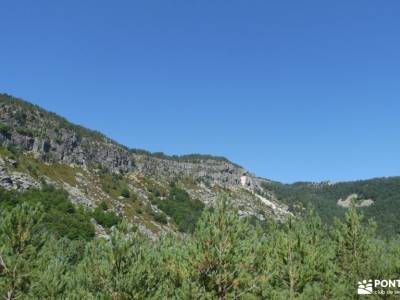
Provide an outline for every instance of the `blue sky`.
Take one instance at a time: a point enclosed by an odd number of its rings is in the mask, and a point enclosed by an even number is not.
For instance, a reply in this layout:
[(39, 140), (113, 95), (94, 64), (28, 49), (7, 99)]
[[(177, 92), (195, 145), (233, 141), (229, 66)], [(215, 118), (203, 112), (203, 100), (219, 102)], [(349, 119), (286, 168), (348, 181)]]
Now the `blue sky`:
[(169, 154), (206, 153), (225, 156), (260, 176), (287, 182), (302, 180), (348, 180), (400, 174), (400, 1), (389, 1), (206, 1), (151, 0), (141, 1), (22, 1), (1, 1), (0, 36), (0, 91), (18, 96), (64, 116), (72, 121), (97, 130), (130, 147), (165, 152)]

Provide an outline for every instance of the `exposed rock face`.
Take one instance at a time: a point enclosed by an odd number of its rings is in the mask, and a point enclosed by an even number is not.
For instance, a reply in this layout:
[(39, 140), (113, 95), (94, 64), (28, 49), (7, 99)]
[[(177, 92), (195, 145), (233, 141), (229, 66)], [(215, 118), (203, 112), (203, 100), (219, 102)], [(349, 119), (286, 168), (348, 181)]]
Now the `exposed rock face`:
[(370, 206), (374, 204), (374, 201), (371, 199), (359, 199), (359, 198), (358, 194), (351, 194), (345, 199), (339, 199), (336, 205), (346, 208), (352, 207), (350, 206), (353, 205), (356, 207), (366, 207)]
[(172, 160), (155, 158), (142, 155), (134, 155), (136, 170), (141, 173), (148, 175), (162, 176), (163, 177), (188, 176), (208, 182), (229, 188), (237, 188), (242, 186), (241, 181), (241, 176), (246, 176), (247, 180), (245, 187), (249, 189), (259, 189), (260, 187), (256, 178), (244, 169), (231, 163), (224, 161), (218, 161), (210, 159), (205, 159), (195, 163), (189, 162), (181, 162)]
[(185, 161), (178, 161), (171, 158), (160, 158), (146, 154), (135, 154), (100, 134), (68, 123), (62, 118), (29, 104), (23, 103), (4, 101), (0, 99), (0, 121), (11, 129), (8, 133), (0, 132), (0, 144), (12, 145), (21, 150), (32, 152), (36, 157), (46, 161), (53, 161), (79, 165), (105, 168), (114, 173), (138, 172), (146, 175), (172, 178), (180, 176), (189, 176), (193, 178), (208, 182), (212, 185), (216, 184), (228, 188), (235, 188), (243, 186), (248, 189), (253, 190), (260, 188), (258, 180), (244, 169), (225, 160), (207, 158), (199, 159), (195, 162)]
[(256, 194), (256, 197), (260, 199), (262, 203), (271, 208), (272, 212), (274, 213), (277, 218), (277, 219), (282, 220), (288, 216), (286, 215), (292, 215), (289, 211), (288, 213), (288, 208), (285, 206), (276, 202), (269, 200), (264, 197), (260, 195)]
[[(0, 145), (16, 149), (41, 163), (43, 168), (54, 172), (53, 162), (77, 171), (65, 181), (65, 174), (58, 174), (57, 178), (48, 178), (49, 173), (35, 174), (28, 170), (26, 174), (17, 172), (15, 168), (7, 168), (12, 162), (0, 165), (0, 186), (10, 189), (25, 190), (31, 187), (40, 187), (40, 185), (30, 174), (55, 186), (64, 188), (68, 192), (72, 202), (91, 208), (95, 207), (102, 201), (106, 201), (118, 215), (127, 216), (137, 224), (139, 228), (167, 233), (170, 228), (147, 220), (142, 215), (145, 208), (157, 213), (161, 213), (151, 201), (152, 197), (151, 184), (156, 184), (168, 190), (171, 181), (178, 181), (183, 189), (189, 193), (191, 199), (199, 200), (208, 205), (213, 205), (221, 191), (226, 194), (242, 216), (253, 216), (262, 220), (268, 215), (280, 220), (288, 213), (286, 207), (277, 204), (275, 199), (266, 194), (261, 185), (262, 180), (256, 177), (243, 168), (223, 158), (204, 155), (193, 155), (178, 157), (152, 154), (144, 151), (130, 150), (99, 133), (70, 123), (64, 119), (29, 103), (0, 94)], [(140, 205), (129, 203), (114, 190), (110, 192), (111, 182), (101, 181), (101, 174), (108, 174), (111, 181), (120, 176), (126, 179), (126, 187), (135, 194)], [(141, 226), (142, 222), (147, 222), (145, 227)], [(185, 185), (185, 180), (191, 182)]]
[(93, 207), (93, 206), (95, 202), (94, 200), (90, 198), (84, 193), (82, 191), (80, 188), (71, 186), (69, 184), (65, 183), (64, 184), (62, 187), (68, 192), (70, 199), (73, 203), (75, 203), (83, 205), (87, 207)]
[(130, 156), (128, 151), (100, 134), (69, 123), (61, 117), (24, 102), (6, 101), (0, 97), (0, 122), (8, 126), (9, 132), (0, 132), (0, 143), (14, 146), (21, 150), (33, 152), (36, 157), (45, 160), (59, 161), (67, 164), (88, 165), (100, 165), (114, 172), (126, 172), (133, 169), (133, 160)]
[(4, 160), (0, 156), (0, 187), (4, 188), (8, 190), (26, 191), (30, 188), (40, 188), (40, 184), (30, 176), (27, 174), (14, 171), (9, 171), (6, 166)]

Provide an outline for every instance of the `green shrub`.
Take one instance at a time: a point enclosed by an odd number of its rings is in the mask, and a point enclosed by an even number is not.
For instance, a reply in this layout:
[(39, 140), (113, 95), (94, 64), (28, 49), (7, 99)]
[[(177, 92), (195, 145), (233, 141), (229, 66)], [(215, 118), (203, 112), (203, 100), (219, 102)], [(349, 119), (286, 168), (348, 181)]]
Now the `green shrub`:
[(2, 134), (5, 138), (10, 139), (11, 137), (11, 129), (8, 125), (1, 123), (0, 124), (0, 134)]
[(104, 201), (102, 201), (99, 206), (103, 211), (106, 211), (108, 208), (108, 206), (106, 202)]
[(37, 136), (37, 133), (35, 131), (28, 128), (20, 127), (19, 127), (16, 129), (17, 133), (18, 133), (22, 135), (32, 137)]
[(9, 158), (15, 159), (15, 157), (21, 153), (14, 145), (9, 144), (8, 146), (7, 144), (7, 150), (13, 155)]
[(168, 223), (167, 218), (165, 215), (166, 214), (160, 213), (154, 213), (152, 214), (155, 221), (160, 223), (162, 224), (166, 224)]
[(128, 189), (124, 188), (121, 192), (121, 196), (125, 198), (130, 198), (130, 191)]
[(165, 213), (172, 218), (177, 225), (179, 230), (183, 232), (191, 232), (193, 231), (198, 220), (201, 215), (204, 208), (204, 204), (200, 201), (196, 200), (192, 200), (189, 195), (186, 191), (178, 187), (174, 184), (171, 184), (169, 193), (168, 198), (164, 200), (154, 197), (152, 198), (152, 202), (157, 205), (157, 207)]
[(99, 224), (107, 228), (110, 228), (120, 223), (122, 219), (113, 212), (108, 212), (104, 211), (102, 207), (98, 207), (94, 210), (93, 215), (93, 217), (96, 221)]

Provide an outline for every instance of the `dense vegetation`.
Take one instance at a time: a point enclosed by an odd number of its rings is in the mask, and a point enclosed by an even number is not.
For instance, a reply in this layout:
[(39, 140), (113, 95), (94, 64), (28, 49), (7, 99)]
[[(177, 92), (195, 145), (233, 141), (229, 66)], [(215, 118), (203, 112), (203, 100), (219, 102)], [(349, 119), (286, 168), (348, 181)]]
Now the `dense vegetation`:
[(367, 218), (372, 218), (377, 222), (379, 235), (384, 236), (391, 236), (400, 234), (400, 177), (394, 177), (390, 178), (379, 178), (367, 180), (348, 182), (343, 182), (332, 184), (325, 183), (319, 184), (306, 183), (284, 184), (274, 182), (266, 183), (263, 186), (277, 195), (278, 200), (287, 203), (292, 211), (298, 213), (303, 211), (303, 208), (313, 207), (325, 222), (331, 224), (336, 216), (343, 220), (347, 209), (337, 205), (338, 200), (347, 198), (350, 194), (358, 194), (360, 199), (372, 199), (375, 203), (368, 207), (359, 208)]
[(4, 124), (0, 122), (0, 134), (1, 134), (6, 138), (10, 138), (11, 136), (11, 128), (5, 124)]
[(33, 190), (22, 193), (0, 189), (0, 211), (6, 212), (11, 211), (16, 207), (23, 204), (27, 207), (32, 207), (33, 210), (41, 209), (42, 215), (36, 228), (50, 233), (58, 238), (65, 237), (69, 239), (81, 239), (88, 240), (94, 237), (95, 231), (93, 226), (90, 221), (91, 213), (82, 208), (74, 205), (68, 200), (68, 195), (66, 191), (56, 189), (51, 186), (44, 186), (42, 190)]
[(0, 189), (0, 211), (6, 212), (10, 212), (16, 207), (23, 204), (28, 205), (34, 209), (40, 208), (43, 214), (37, 227), (40, 231), (45, 231), (58, 238), (67, 238), (71, 240), (91, 240), (95, 235), (95, 229), (90, 219), (95, 219), (97, 223), (107, 228), (117, 225), (121, 222), (121, 218), (117, 216), (114, 212), (109, 211), (106, 203), (102, 203), (94, 210), (90, 211), (82, 207), (72, 204), (68, 198), (68, 193), (63, 190), (55, 188), (49, 185), (44, 185), (41, 190), (32, 190), (22, 193)]
[[(336, 221), (328, 227), (312, 212), (302, 219), (291, 219), (281, 225), (272, 223), (267, 230), (249, 224), (246, 219), (242, 219), (221, 200), (213, 212), (205, 210), (192, 234), (181, 237), (173, 235), (166, 236), (157, 241), (151, 241), (137, 232), (135, 228), (122, 223), (112, 231), (110, 240), (97, 239), (87, 240), (60, 234), (50, 226), (42, 226), (50, 209), (45, 207), (48, 200), (33, 201), (27, 196), (35, 191), (19, 196), (24, 199), (10, 205), (10, 199), (5, 193), (1, 194), (1, 202), (9, 209), (2, 209), (0, 219), (0, 296), (5, 299), (313, 299), (358, 299), (356, 293), (357, 281), (367, 278), (380, 278), (397, 279), (400, 272), (400, 242), (396, 238), (385, 242), (374, 237), (375, 223), (366, 223), (354, 208), (348, 209), (344, 221)], [(372, 298), (391, 299), (387, 296), (373, 295)]]
[(110, 211), (108, 211), (108, 205), (104, 202), (103, 202), (93, 211), (93, 216), (97, 223), (107, 228), (110, 228), (114, 226), (119, 224), (121, 222), (121, 218), (117, 216), (114, 212)]
[[(192, 232), (204, 208), (204, 204), (198, 200), (192, 200), (189, 195), (186, 191), (180, 188), (173, 182), (170, 186), (169, 194), (166, 198), (161, 200), (158, 196), (154, 196), (151, 203), (155, 204), (161, 210), (173, 219), (177, 226), (179, 231), (186, 232)], [(159, 216), (158, 219), (163, 218)], [(160, 222), (160, 220), (156, 220)]]

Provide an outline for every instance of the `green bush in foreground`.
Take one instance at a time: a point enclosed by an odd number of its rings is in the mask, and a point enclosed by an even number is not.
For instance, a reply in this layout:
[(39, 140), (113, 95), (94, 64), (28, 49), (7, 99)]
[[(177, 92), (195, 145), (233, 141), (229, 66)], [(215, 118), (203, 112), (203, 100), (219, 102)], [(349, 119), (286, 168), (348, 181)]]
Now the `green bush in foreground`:
[[(365, 223), (354, 208), (349, 210), (344, 221), (337, 221), (331, 226), (325, 226), (317, 215), (310, 213), (302, 219), (291, 218), (282, 224), (269, 225), (268, 230), (250, 224), (248, 220), (239, 217), (224, 201), (220, 201), (213, 211), (204, 211), (193, 233), (189, 235), (167, 235), (154, 242), (143, 236), (132, 227), (123, 222), (111, 230), (110, 240), (99, 239), (70, 241), (43, 230), (44, 206), (27, 202), (19, 203), (12, 208), (1, 212), (0, 225), (0, 297), (7, 299), (204, 299), (357, 299), (356, 289), (358, 280), (368, 278), (397, 279), (400, 272), (400, 243), (398, 239), (383, 241), (375, 238), (375, 223)], [(369, 299), (390, 299), (390, 296), (370, 295)]]

